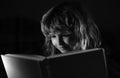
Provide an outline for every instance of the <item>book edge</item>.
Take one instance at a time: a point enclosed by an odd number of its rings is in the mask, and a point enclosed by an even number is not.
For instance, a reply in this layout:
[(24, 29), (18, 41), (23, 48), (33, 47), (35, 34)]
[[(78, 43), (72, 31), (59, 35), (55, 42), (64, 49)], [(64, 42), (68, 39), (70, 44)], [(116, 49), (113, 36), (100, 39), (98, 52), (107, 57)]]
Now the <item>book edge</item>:
[(46, 58), (44, 56), (38, 55), (30, 55), (18, 54), (7, 54), (3, 55), (0, 56), (4, 57), (12, 57), (25, 59), (34, 60), (42, 61)]
[(45, 57), (48, 59), (59, 57), (61, 57), (71, 55), (77, 54), (81, 54), (93, 51), (100, 50), (100, 49), (103, 50), (103, 48), (96, 48), (92, 49), (84, 50), (80, 51), (80, 50), (74, 52), (74, 51), (69, 52), (71, 53), (65, 53), (56, 55)]

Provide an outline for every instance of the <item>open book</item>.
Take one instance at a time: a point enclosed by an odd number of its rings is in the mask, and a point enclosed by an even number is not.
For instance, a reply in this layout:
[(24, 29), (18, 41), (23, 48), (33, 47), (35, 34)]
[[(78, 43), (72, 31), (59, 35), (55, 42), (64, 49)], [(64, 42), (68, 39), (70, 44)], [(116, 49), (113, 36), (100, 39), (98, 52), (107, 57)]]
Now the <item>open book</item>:
[(105, 52), (103, 48), (94, 48), (96, 49), (92, 49), (81, 51), (77, 51), (61, 54), (46, 57), (38, 55), (34, 55), (16, 54), (9, 54), (1, 55), (4, 66), (7, 74), (8, 78), (107, 78), (107, 68), (105, 56)]

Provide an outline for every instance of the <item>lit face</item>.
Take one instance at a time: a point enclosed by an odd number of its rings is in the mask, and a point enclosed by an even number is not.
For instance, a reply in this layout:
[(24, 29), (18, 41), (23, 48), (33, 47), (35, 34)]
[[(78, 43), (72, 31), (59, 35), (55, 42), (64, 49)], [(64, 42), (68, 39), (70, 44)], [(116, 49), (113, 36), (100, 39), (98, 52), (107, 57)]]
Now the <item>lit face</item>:
[(49, 34), (51, 35), (51, 41), (52, 43), (60, 52), (65, 53), (72, 50), (72, 48), (70, 46), (71, 39), (72, 37), (72, 33), (71, 33), (67, 31), (68, 32), (61, 32), (63, 33), (59, 32)]

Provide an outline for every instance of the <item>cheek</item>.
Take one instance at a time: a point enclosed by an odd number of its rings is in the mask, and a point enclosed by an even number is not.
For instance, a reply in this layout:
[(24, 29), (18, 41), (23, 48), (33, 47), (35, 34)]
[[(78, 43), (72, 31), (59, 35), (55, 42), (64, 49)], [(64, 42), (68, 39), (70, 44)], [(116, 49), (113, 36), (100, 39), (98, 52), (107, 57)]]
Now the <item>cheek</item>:
[(63, 37), (64, 42), (65, 44), (69, 44), (69, 37)]
[(51, 41), (54, 46), (57, 46), (57, 40), (52, 38)]

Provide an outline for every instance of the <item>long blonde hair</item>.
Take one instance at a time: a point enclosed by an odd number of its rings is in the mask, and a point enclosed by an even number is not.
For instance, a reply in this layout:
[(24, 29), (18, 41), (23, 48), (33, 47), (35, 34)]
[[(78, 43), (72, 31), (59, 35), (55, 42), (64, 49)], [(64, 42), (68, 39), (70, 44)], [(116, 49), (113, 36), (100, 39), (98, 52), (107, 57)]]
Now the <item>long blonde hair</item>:
[(70, 46), (74, 49), (72, 50), (82, 50), (94, 48), (100, 47), (101, 43), (100, 38), (101, 40), (100, 35), (100, 33), (97, 26), (93, 20), (87, 15), (88, 14), (84, 12), (81, 7), (79, 7), (70, 3), (65, 3), (61, 4), (52, 8), (46, 12), (43, 16), (41, 22), (40, 20), (41, 25), (41, 29), (45, 37), (45, 43), (46, 51), (48, 55), (54, 55), (56, 50), (56, 48), (52, 45), (49, 33), (51, 32), (51, 29), (56, 30), (57, 28), (71, 30), (74, 34), (75, 32), (75, 40), (73, 40)]

